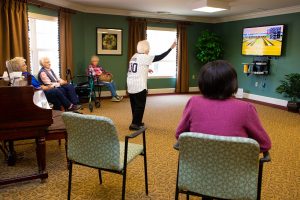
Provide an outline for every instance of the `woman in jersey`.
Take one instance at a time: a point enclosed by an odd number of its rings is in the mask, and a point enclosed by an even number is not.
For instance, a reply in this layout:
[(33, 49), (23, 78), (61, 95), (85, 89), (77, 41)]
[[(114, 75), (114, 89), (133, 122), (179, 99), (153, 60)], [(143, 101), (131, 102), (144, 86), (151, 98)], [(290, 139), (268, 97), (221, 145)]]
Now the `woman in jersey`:
[(154, 62), (159, 61), (166, 57), (171, 51), (171, 50), (177, 46), (175, 41), (168, 50), (160, 55), (152, 56), (153, 55), (148, 55), (150, 50), (150, 46), (148, 40), (144, 40), (137, 43), (137, 54), (133, 55), (130, 61), (127, 76), (127, 88), (130, 99), (132, 114), (132, 122), (128, 129), (133, 130), (137, 130), (143, 127), (145, 123), (142, 123), (146, 102), (147, 90), (147, 84), (148, 72), (152, 74), (152, 70), (148, 67)]

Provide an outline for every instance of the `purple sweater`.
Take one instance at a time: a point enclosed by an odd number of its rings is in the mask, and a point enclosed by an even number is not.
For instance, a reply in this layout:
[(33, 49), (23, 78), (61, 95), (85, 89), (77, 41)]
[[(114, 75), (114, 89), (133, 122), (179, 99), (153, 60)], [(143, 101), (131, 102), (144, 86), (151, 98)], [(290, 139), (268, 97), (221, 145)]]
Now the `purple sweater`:
[(190, 98), (184, 110), (183, 115), (176, 132), (176, 138), (178, 139), (179, 135), (184, 132), (196, 132), (224, 136), (232, 136), (252, 138), (258, 142), (260, 146), (262, 152), (268, 151), (271, 147), (271, 142), (269, 137), (263, 127), (258, 117), (255, 107), (250, 103), (231, 98), (224, 100), (214, 100), (205, 98), (201, 96), (195, 96)]

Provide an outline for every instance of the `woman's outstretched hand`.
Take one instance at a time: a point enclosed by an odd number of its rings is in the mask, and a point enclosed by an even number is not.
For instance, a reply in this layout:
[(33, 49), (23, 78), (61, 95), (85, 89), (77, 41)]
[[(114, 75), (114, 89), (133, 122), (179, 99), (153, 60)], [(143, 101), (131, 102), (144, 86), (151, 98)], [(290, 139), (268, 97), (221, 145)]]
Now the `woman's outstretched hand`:
[(173, 49), (175, 48), (177, 44), (176, 41), (174, 41), (170, 48)]

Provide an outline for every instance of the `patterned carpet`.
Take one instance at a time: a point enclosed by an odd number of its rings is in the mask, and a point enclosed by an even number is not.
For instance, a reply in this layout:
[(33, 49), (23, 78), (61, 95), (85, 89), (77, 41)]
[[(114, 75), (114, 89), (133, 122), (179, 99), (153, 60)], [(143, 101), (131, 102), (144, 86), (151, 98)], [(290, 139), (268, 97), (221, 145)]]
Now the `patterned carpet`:
[[(147, 135), (148, 161), (149, 189), (149, 196), (146, 196), (144, 190), (143, 159), (141, 157), (131, 163), (128, 168), (128, 174), (126, 195), (126, 199), (131, 200), (145, 199), (162, 200), (174, 199), (174, 195), (176, 179), (177, 158), (178, 154), (172, 147), (175, 141), (174, 134), (185, 104), (190, 96), (188, 95), (167, 95), (163, 96), (150, 96), (148, 99), (144, 120), (148, 127)], [(259, 114), (263, 124), (272, 139), (273, 146), (271, 152), (272, 162), (265, 165), (263, 179), (262, 200), (300, 200), (300, 115), (281, 110), (260, 105), (256, 105)], [(49, 174), (48, 180), (44, 184), (38, 180), (9, 185), (0, 187), (0, 199), (32, 199), (37, 200), (60, 199), (66, 199), (67, 193), (67, 186), (68, 172), (66, 168), (66, 160), (65, 156), (64, 145), (59, 146), (57, 141), (47, 142), (47, 167)], [(98, 175), (96, 170), (76, 165), (74, 168), (72, 199), (77, 200), (90, 200), (95, 199), (112, 200), (121, 198), (121, 186), (122, 180), (120, 175), (103, 172), (103, 184), (99, 186)], [(18, 153), (23, 152), (25, 157), (17, 161), (16, 167), (7, 167), (3, 160), (2, 154), (0, 154), (0, 178), (6, 177), (10, 177), (16, 174), (24, 174), (36, 171), (35, 145), (31, 141), (17, 143), (16, 149)], [(119, 103), (115, 103), (111, 102), (107, 99), (102, 102), (102, 107), (94, 111), (93, 114), (106, 116), (112, 118), (116, 125), (117, 129), (120, 134), (120, 139), (124, 140), (124, 135), (129, 133), (128, 127), (130, 123), (130, 107), (129, 100), (125, 99)], [(140, 138), (132, 142), (141, 143)], [(84, 113), (89, 113), (88, 109), (84, 108)], [(179, 199), (185, 199), (184, 195)]]

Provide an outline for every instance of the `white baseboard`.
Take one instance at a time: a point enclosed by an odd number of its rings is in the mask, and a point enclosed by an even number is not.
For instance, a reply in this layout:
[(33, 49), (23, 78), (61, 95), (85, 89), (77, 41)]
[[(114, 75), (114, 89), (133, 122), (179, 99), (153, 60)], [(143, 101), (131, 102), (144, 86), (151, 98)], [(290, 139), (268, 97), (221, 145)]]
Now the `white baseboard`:
[(163, 88), (159, 89), (148, 89), (148, 94), (164, 94), (175, 93), (175, 88)]
[[(175, 88), (161, 88), (157, 89), (148, 89), (148, 94), (166, 94), (175, 93)], [(111, 92), (109, 91), (102, 91), (101, 93), (101, 97), (109, 97), (111, 96)], [(118, 95), (125, 96), (126, 94), (126, 90), (118, 90), (117, 93)]]
[[(284, 100), (270, 97), (264, 96), (248, 93), (243, 93), (243, 98), (257, 101), (272, 104), (286, 107), (288, 102), (287, 100)], [(148, 90), (148, 94), (166, 94), (175, 93), (175, 88), (161, 88), (159, 89), (150, 89)], [(102, 97), (107, 97), (111, 96), (111, 95), (110, 91), (103, 91), (101, 94)], [(196, 87), (190, 87), (189, 90), (189, 92), (198, 92), (200, 88)], [(126, 90), (118, 90), (117, 93), (122, 96), (125, 96), (126, 94)]]
[(280, 99), (274, 98), (258, 95), (248, 93), (244, 93), (243, 96), (244, 98), (257, 101), (271, 104), (282, 106), (286, 107), (288, 102), (288, 101)]
[[(109, 91), (102, 91), (101, 93), (101, 97), (111, 97), (111, 92)], [(118, 89), (117, 94), (121, 96), (125, 96), (126, 94), (126, 90), (119, 90)]]
[(199, 92), (199, 88), (197, 87), (189, 87), (189, 92)]

